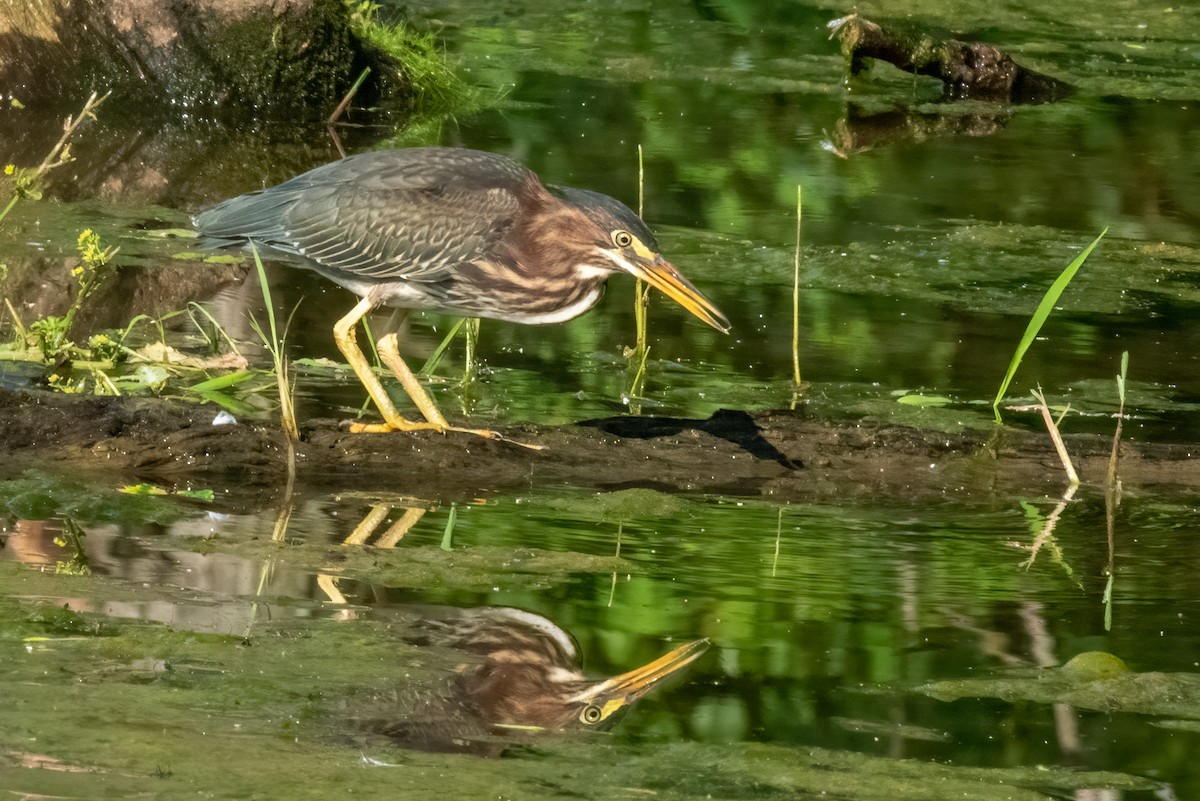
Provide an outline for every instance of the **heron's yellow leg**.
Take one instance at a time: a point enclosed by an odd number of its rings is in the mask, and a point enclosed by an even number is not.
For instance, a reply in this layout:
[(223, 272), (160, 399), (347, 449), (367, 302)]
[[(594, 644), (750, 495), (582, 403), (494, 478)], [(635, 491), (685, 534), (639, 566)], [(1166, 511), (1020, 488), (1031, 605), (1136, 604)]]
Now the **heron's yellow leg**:
[[(370, 512), (360, 521), (351, 534), (343, 540), (342, 545), (358, 545), (365, 544), (394, 508), (387, 504), (372, 505)], [(376, 543), (376, 547), (393, 548), (425, 514), (426, 510), (422, 508), (407, 508), (401, 517), (386, 530)]]
[(445, 429), (451, 428), (448, 423), (429, 394), (421, 384), (400, 354), (398, 348), (398, 335), (394, 332), (389, 332), (377, 341), (377, 348), (381, 361), (389, 367), (418, 409), (428, 422)]
[(534, 450), (543, 450), (542, 446), (524, 444), (507, 439), (497, 432), (484, 429), (471, 429), (449, 425), (432, 399), (399, 354), (396, 333), (392, 330), (377, 342), (377, 349), (381, 359), (394, 373), (406, 392), (426, 418), (426, 422), (411, 421), (401, 416), (372, 369), (366, 357), (357, 345), (355, 328), (365, 315), (375, 308), (375, 304), (365, 298), (334, 325), (334, 337), (338, 346), (385, 420), (382, 424), (355, 423), (350, 426), (352, 433), (373, 432), (433, 430), (443, 433), (451, 431), (475, 435), (491, 439), (507, 441)]
[(400, 518), (388, 528), (376, 543), (377, 547), (384, 548), (392, 548), (403, 539), (406, 535), (426, 513), (426, 509), (416, 508), (411, 508), (406, 510)]
[(397, 336), (396, 332), (390, 332), (378, 340), (377, 347), (380, 358), (391, 370), (414, 403), (429, 423), (438, 426), (440, 431), (453, 431), (472, 434), (491, 439), (504, 439), (499, 433), (484, 429), (471, 429), (449, 425), (431, 397), (418, 380), (399, 353)]
[(326, 595), (332, 603), (344, 605), (348, 603), (344, 595), (340, 590), (337, 585), (338, 578), (331, 575), (322, 573), (317, 575), (317, 583), (320, 588)]
[(343, 540), (342, 545), (360, 545), (366, 543), (369, 538), (391, 511), (391, 506), (384, 504), (372, 505), (371, 511), (362, 519), (351, 533)]
[(376, 306), (368, 299), (363, 299), (346, 315), (334, 325), (334, 341), (385, 420), (385, 425), (353, 424), (351, 431), (432, 430), (443, 432), (448, 428), (443, 417), (440, 423), (435, 421), (419, 422), (408, 420), (401, 416), (372, 369), (365, 355), (357, 344), (356, 325)]

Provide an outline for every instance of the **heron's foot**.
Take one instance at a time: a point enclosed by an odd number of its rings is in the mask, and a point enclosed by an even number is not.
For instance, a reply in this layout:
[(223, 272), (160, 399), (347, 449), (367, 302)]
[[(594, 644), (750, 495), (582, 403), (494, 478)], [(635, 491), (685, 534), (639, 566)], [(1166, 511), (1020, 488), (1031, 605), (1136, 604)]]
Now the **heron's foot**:
[(511, 439), (496, 431), (484, 429), (476, 429), (425, 422), (412, 421), (402, 418), (394, 422), (368, 423), (350, 422), (346, 424), (352, 433), (389, 433), (395, 431), (414, 431), (431, 430), (444, 434), (450, 432), (466, 434), (507, 443), (535, 451), (545, 450), (545, 446), (526, 443)]
[(343, 421), (342, 426), (348, 428), (351, 433), (389, 433), (395, 431), (416, 431), (431, 430), (442, 434), (450, 427), (433, 423), (412, 421), (403, 418), (391, 422), (367, 423), (348, 421)]
[(534, 451), (539, 451), (546, 450), (547, 446), (523, 442), (509, 438), (498, 432), (492, 431), (484, 431), (451, 427), (449, 430), (485, 436), (491, 439)]
[[(546, 445), (534, 445), (533, 442), (522, 442), (521, 440), (511, 439), (499, 432), (487, 432), (492, 435), (491, 438), (500, 442), (508, 442), (509, 445), (526, 448), (527, 451), (546, 451)], [(460, 428), (450, 429), (453, 430), (467, 430)], [(469, 432), (477, 435), (480, 432)]]
[(510, 444), (535, 451), (545, 450), (545, 446), (526, 443), (511, 439), (496, 431), (481, 429), (473, 429), (454, 426), (446, 426), (444, 431), (472, 435)]

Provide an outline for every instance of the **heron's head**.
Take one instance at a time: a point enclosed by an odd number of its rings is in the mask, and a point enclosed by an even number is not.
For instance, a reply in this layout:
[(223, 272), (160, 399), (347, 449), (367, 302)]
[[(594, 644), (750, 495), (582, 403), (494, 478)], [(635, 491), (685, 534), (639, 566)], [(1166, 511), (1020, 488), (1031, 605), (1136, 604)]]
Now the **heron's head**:
[(483, 663), (462, 677), (463, 688), (481, 717), (496, 728), (535, 731), (580, 728), (604, 728), (614, 722), (624, 710), (668, 677), (674, 675), (701, 656), (708, 648), (709, 640), (697, 640), (680, 646), (647, 664), (625, 673), (602, 680), (588, 679), (574, 666), (546, 658), (545, 652), (526, 648), (509, 648), (489, 654)]
[(597, 271), (626, 273), (642, 280), (662, 292), (705, 323), (725, 334), (730, 330), (730, 322), (713, 303), (658, 252), (657, 242), (642, 220), (629, 208), (612, 197), (593, 191), (566, 187), (554, 187), (556, 194), (579, 213), (563, 216), (564, 224), (573, 229), (563, 235), (584, 244), (585, 258), (579, 263)]

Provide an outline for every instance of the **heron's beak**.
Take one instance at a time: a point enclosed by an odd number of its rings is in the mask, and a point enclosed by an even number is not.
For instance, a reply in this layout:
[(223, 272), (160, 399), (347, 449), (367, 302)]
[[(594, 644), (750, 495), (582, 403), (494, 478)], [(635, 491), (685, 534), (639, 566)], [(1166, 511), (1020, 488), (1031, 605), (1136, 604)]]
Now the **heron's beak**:
[(729, 333), (730, 323), (721, 311), (671, 264), (660, 255), (636, 243), (637, 252), (632, 260), (619, 253), (611, 250), (602, 251), (621, 270), (643, 280), (669, 297), (702, 321), (723, 333)]
[(602, 713), (601, 720), (605, 720), (620, 709), (634, 702), (667, 677), (676, 673), (700, 657), (709, 648), (709, 639), (702, 639), (685, 644), (641, 667), (590, 686), (571, 700), (575, 702), (588, 702), (600, 707)]

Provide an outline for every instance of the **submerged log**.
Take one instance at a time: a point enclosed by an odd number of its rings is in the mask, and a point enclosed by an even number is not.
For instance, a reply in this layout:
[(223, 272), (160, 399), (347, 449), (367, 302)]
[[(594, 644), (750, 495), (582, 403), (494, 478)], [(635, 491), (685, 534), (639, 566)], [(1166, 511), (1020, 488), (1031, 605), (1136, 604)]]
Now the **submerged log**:
[(1074, 91), (1069, 84), (1021, 66), (1002, 50), (986, 43), (936, 38), (926, 34), (884, 26), (852, 14), (829, 23), (834, 35), (840, 38), (842, 52), (850, 61), (851, 73), (857, 75), (867, 68), (867, 59), (883, 60), (911, 73), (934, 77), (943, 81), (947, 99), (970, 99), (1019, 103), (1045, 103), (1064, 99)]
[(376, 59), (353, 33), (349, 9), (343, 0), (160, 0), (29, 0), (0, 4), (0, 91), (28, 107), (76, 107), (93, 91), (113, 90), (113, 105), (140, 103), (139, 114), (158, 108), (202, 112), (253, 111), (256, 116), (278, 117), (298, 113), (328, 115), (364, 67)]

